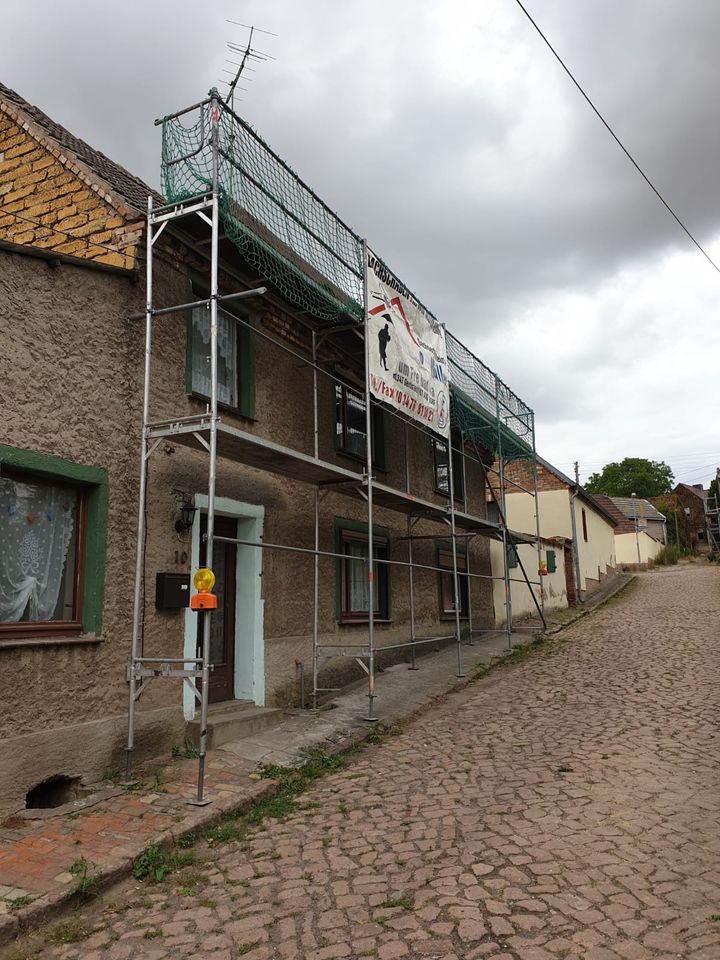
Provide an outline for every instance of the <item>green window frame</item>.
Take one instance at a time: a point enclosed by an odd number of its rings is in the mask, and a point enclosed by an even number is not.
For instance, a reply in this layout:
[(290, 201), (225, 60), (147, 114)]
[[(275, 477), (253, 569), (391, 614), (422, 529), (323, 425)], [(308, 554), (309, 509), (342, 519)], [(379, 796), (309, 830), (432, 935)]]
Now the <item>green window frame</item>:
[[(235, 352), (235, 380), (233, 384), (235, 399), (232, 403), (219, 401), (219, 406), (248, 419), (255, 419), (255, 393), (256, 339), (252, 329), (254, 322), (252, 314), (239, 307), (231, 301), (218, 309), (234, 324)], [(193, 385), (193, 333), (195, 312), (204, 308), (195, 308), (186, 310), (186, 342), (185, 387), (187, 395), (206, 401), (210, 398), (199, 388)], [(191, 274), (189, 285), (189, 301), (209, 297), (209, 286), (199, 275)]]
[[(367, 433), (364, 427), (365, 421), (365, 395), (358, 390), (343, 384), (335, 383), (334, 388), (335, 420), (335, 448), (350, 457), (364, 463), (366, 459), (366, 451)], [(381, 470), (387, 470), (385, 434), (385, 420), (383, 408), (371, 399), (373, 462), (374, 466)], [(352, 423), (353, 417), (356, 422)]]
[(513, 569), (519, 567), (519, 558), (517, 548), (514, 544), (508, 543), (507, 546), (507, 565), (508, 569)]
[[(345, 519), (335, 518), (334, 526), (335, 553), (341, 555), (336, 558), (336, 616), (340, 623), (368, 622), (368, 610), (353, 610), (350, 598), (352, 571), (352, 557), (358, 558), (356, 547), (368, 544), (368, 527), (367, 523)], [(389, 563), (376, 563), (374, 583), (375, 587), (375, 618), (380, 621), (390, 621), (391, 574)], [(389, 533), (387, 528), (373, 525), (373, 545), (376, 559), (389, 559)], [(367, 557), (367, 549), (363, 552)]]
[(557, 569), (556, 558), (556, 550), (546, 550), (546, 557), (547, 567), (548, 573), (555, 573)]
[[(60, 457), (0, 444), (0, 474), (5, 467), (9, 471), (35, 476), (39, 480), (50, 484), (54, 481), (77, 489), (82, 495), (84, 527), (79, 560), (82, 566), (82, 593), (76, 598), (80, 627), (71, 632), (80, 636), (101, 636), (104, 598), (109, 487), (107, 469), (83, 465)], [(56, 632), (45, 633), (39, 626), (35, 631), (32, 622), (0, 634), (0, 646), (26, 641), (34, 643), (61, 643), (73, 634)]]

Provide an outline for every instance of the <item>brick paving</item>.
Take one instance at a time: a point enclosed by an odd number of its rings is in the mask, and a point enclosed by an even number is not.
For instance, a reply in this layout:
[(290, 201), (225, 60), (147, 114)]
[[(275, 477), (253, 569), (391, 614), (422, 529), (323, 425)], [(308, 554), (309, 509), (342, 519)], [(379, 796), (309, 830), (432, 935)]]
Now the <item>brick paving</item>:
[(720, 960), (720, 571), (710, 566), (684, 566), (642, 575), (634, 589), (578, 623), (524, 662), (497, 670), (418, 719), (400, 735), (366, 751), (347, 768), (318, 782), (303, 798), (302, 809), (241, 841), (198, 852), (205, 862), (158, 885), (118, 890), (113, 904), (99, 905), (88, 915), (98, 930), (82, 943), (42, 946), (41, 956), (66, 960), (201, 958), (205, 960), (376, 957), (380, 960), (430, 957), (503, 960)]

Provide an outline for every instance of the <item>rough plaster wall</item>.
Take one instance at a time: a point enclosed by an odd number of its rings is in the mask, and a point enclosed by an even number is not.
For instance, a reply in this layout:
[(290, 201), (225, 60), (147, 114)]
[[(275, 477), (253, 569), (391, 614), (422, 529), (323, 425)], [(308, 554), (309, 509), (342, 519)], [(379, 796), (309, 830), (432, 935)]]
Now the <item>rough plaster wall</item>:
[[(577, 498), (575, 504), (579, 560), (581, 579), (581, 589), (592, 592), (606, 575), (614, 571), (616, 564), (614, 527), (602, 516), (594, 511), (588, 504)], [(588, 534), (588, 540), (583, 539), (582, 512), (584, 508)]]
[[(567, 608), (568, 603), (564, 561), (564, 552), (562, 546), (554, 547), (556, 559), (556, 571), (542, 578), (545, 593), (544, 606), (545, 611)], [(522, 579), (522, 572), (519, 566), (510, 569), (512, 613), (513, 620), (531, 615), (537, 615), (537, 610), (526, 582), (516, 582)], [(493, 598), (495, 613), (495, 623), (499, 626), (506, 623), (505, 586), (503, 579), (493, 580)], [(536, 548), (530, 545), (521, 545), (517, 549), (530, 581), (537, 580), (538, 559)], [(492, 542), (490, 546), (493, 576), (500, 578), (504, 576), (502, 543)], [(543, 559), (546, 559), (547, 548), (543, 547)], [(533, 587), (536, 597), (538, 588)]]
[(125, 219), (93, 189), (79, 178), (77, 168), (55, 148), (52, 152), (0, 110), (0, 146), (5, 156), (0, 162), (0, 238), (17, 244), (33, 246), (129, 269), (135, 265), (135, 247), (141, 235), (137, 224), (128, 225)]
[(109, 477), (108, 549), (102, 643), (85, 646), (48, 645), (0, 651), (6, 683), (0, 709), (4, 736), (51, 729), (121, 711), (125, 695), (124, 664), (128, 656), (132, 565), (137, 482), (135, 465), (129, 461), (127, 444), (138, 445), (138, 403), (129, 366), (135, 334), (124, 319), (142, 297), (136, 285), (123, 277), (64, 265), (54, 269), (41, 260), (0, 252), (0, 313), (6, 357), (0, 393), (3, 414), (0, 441), (13, 446), (63, 457), (81, 464), (106, 467)]

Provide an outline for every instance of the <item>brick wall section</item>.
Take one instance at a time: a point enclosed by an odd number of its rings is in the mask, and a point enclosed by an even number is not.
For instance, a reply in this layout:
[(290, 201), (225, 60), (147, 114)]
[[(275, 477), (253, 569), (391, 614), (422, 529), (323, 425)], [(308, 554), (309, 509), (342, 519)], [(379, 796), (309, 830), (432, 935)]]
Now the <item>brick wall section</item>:
[[(531, 459), (506, 463), (504, 469), (506, 480), (506, 493), (523, 492), (512, 484), (519, 484), (528, 491), (534, 491), (534, 479)], [(567, 489), (567, 484), (538, 462), (537, 467), (537, 486), (538, 492)], [(500, 493), (500, 486), (498, 474), (498, 463), (496, 460), (489, 474), (490, 484), (498, 497)]]
[(33, 135), (29, 124), (11, 117), (0, 104), (0, 193), (0, 239), (18, 244), (37, 247), (127, 269), (135, 267), (136, 246), (143, 226), (129, 210), (124, 217), (101, 185), (93, 182), (71, 158), (67, 157), (49, 140)]

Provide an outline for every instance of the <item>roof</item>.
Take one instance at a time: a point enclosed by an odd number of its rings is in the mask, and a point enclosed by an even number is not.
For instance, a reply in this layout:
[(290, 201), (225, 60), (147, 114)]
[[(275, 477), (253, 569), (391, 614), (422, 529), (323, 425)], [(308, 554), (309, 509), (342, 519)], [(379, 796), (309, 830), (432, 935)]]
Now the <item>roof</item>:
[(594, 494), (593, 499), (609, 513), (615, 517), (617, 524), (615, 531), (616, 534), (622, 534), (635, 531), (635, 526), (634, 521), (626, 517), (610, 497), (604, 494)]
[(72, 134), (64, 127), (53, 120), (39, 108), (31, 104), (13, 90), (0, 83), (0, 99), (17, 109), (36, 125), (65, 152), (70, 152), (99, 178), (130, 207), (142, 215), (146, 211), (148, 194), (152, 194), (157, 199), (164, 203), (163, 198), (148, 185), (102, 153)]
[(674, 491), (672, 492), (677, 493), (680, 488), (693, 494), (703, 501), (707, 500), (710, 491), (705, 489), (700, 485), (692, 485), (684, 483), (678, 483)]
[(611, 497), (613, 503), (624, 516), (632, 520), (639, 518), (647, 520), (666, 522), (665, 516), (654, 507), (648, 500), (640, 498)]

